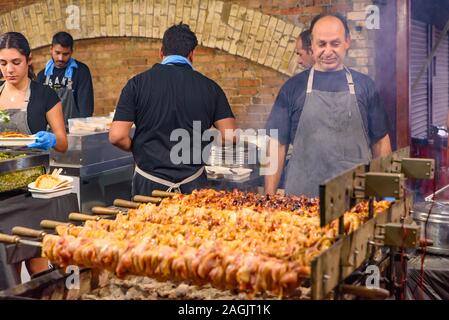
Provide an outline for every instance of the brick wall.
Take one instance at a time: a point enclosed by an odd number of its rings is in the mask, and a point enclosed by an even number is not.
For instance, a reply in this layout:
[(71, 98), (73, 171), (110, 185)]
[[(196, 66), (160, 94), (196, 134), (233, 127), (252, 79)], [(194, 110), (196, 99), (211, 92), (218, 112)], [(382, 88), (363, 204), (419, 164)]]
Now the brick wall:
[[(186, 21), (197, 30), (204, 21), (204, 27), (199, 35), (201, 44), (194, 64), (198, 70), (216, 81), (224, 88), (240, 126), (258, 128), (263, 127), (280, 87), (295, 70), (294, 39), (317, 13), (338, 11), (348, 15), (353, 40), (353, 44), (348, 56), (348, 65), (374, 77), (374, 60), (372, 34), (363, 27), (358, 32), (355, 26), (363, 26), (365, 5), (372, 4), (371, 0), (258, 0), (218, 1), (208, 0), (166, 0), (154, 1), (141, 0), (140, 3), (167, 3), (176, 7), (175, 15), (186, 18), (186, 12), (191, 12)], [(165, 16), (158, 20), (153, 18), (147, 9), (146, 16), (132, 15), (136, 1), (126, 0), (101, 0), (97, 2), (86, 0), (81, 13), (81, 30), (72, 33), (77, 40), (75, 57), (89, 65), (94, 78), (95, 100), (95, 114), (106, 114), (113, 110), (121, 90), (128, 79), (157, 62), (162, 32), (159, 22), (168, 23), (171, 17)], [(14, 25), (27, 35), (34, 48), (34, 62), (37, 70), (41, 69), (48, 58), (48, 45), (52, 33), (64, 28), (64, 7), (74, 1), (64, 0), (26, 0), (10, 1), (0, 0), (0, 33)], [(211, 3), (221, 3), (215, 8), (209, 25), (207, 24)], [(9, 15), (10, 10), (24, 8), (23, 13)], [(61, 8), (59, 17), (51, 12), (55, 6)], [(153, 7), (151, 12), (161, 12), (161, 7)], [(200, 9), (197, 15), (193, 15), (195, 5)], [(109, 6), (105, 14), (102, 5)], [(35, 19), (22, 19), (35, 15)], [(53, 24), (47, 19), (56, 19)], [(28, 9), (23, 5), (34, 5)], [(214, 26), (213, 21), (220, 21)], [(178, 15), (179, 8), (183, 8)]]
[(6, 13), (14, 9), (33, 4), (42, 1), (40, 0), (0, 0), (0, 14)]
[[(269, 112), (280, 87), (289, 77), (278, 72), (246, 60), (246, 59), (208, 48), (198, 48), (194, 61), (195, 68), (200, 72), (215, 80), (224, 90), (240, 125), (243, 128), (263, 128)], [(114, 109), (121, 91), (129, 78), (136, 74), (145, 70), (150, 66), (159, 61), (158, 55), (161, 44), (161, 40), (134, 38), (125, 38), (109, 39), (105, 38), (77, 41), (75, 49), (74, 57), (85, 63), (90, 67), (93, 78), (95, 97), (95, 113), (99, 115), (107, 114)], [(36, 72), (43, 68), (49, 56), (49, 47), (33, 50), (33, 63)]]

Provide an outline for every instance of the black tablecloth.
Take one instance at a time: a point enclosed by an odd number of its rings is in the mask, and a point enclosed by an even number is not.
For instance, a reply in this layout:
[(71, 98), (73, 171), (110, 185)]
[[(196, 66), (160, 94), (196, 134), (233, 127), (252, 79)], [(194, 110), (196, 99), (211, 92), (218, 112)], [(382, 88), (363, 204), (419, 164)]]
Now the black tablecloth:
[[(76, 194), (71, 194), (50, 199), (38, 199), (32, 198), (30, 193), (23, 192), (1, 200), (0, 201), (0, 232), (3, 233), (11, 234), (11, 229), (15, 226), (22, 226), (37, 229), (41, 229), (39, 225), (41, 220), (47, 219), (63, 221), (67, 221), (67, 217), (70, 212), (75, 212), (79, 211), (78, 203)], [(16, 285), (18, 281), (15, 270), (11, 264), (40, 255), (40, 249), (28, 246), (18, 245), (6, 245), (0, 244), (0, 290)]]
[(407, 299), (414, 299), (437, 300), (449, 300), (449, 257), (431, 255), (427, 254), (425, 258), (423, 284), (421, 289), (420, 282), (421, 256), (414, 257), (409, 260), (407, 273), (408, 277), (407, 282)]

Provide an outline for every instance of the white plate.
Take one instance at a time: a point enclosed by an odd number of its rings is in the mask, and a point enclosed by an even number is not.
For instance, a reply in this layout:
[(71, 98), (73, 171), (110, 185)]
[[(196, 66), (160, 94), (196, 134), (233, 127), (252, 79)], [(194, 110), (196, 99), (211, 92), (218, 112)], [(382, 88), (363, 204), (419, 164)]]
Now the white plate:
[(68, 181), (70, 184), (69, 186), (63, 188), (53, 189), (47, 189), (37, 188), (35, 185), (35, 181), (31, 182), (28, 186), (29, 190), (32, 192), (47, 193), (51, 193), (59, 191), (64, 190), (72, 189), (73, 177), (63, 175), (59, 175), (59, 177), (60, 179)]
[(32, 195), (33, 198), (46, 199), (48, 199), (65, 195), (72, 193), (71, 186), (69, 189), (65, 190), (58, 190), (57, 192), (47, 193), (38, 193), (40, 192), (31, 191)]
[(36, 138), (35, 137), (23, 138), (12, 138), (14, 137), (8, 138), (1, 138), (0, 136), (0, 146), (27, 146), (27, 145), (35, 142), (36, 140)]
[(219, 174), (228, 175), (239, 176), (243, 176), (247, 175), (253, 171), (252, 169), (246, 168), (232, 168), (217, 166), (206, 166), (205, 168), (207, 173), (210, 174)]

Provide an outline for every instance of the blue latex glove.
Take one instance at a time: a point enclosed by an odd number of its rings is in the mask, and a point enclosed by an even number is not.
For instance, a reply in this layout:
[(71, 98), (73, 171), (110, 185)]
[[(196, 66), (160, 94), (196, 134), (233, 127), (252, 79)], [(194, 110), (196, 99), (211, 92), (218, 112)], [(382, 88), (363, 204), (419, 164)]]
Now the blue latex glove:
[(36, 140), (36, 142), (28, 145), (27, 147), (30, 148), (35, 148), (39, 149), (48, 150), (56, 145), (56, 136), (52, 133), (45, 131), (39, 131), (39, 132), (35, 134)]

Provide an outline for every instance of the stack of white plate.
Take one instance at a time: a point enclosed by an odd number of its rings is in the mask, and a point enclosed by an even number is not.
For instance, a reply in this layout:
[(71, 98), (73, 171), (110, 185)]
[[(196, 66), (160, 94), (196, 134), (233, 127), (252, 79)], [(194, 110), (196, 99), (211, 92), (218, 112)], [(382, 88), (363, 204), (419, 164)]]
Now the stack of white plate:
[(60, 185), (62, 186), (56, 186), (55, 188), (49, 189), (44, 189), (38, 188), (35, 186), (35, 182), (29, 183), (28, 188), (34, 198), (47, 199), (58, 197), (64, 195), (69, 194), (72, 192), (73, 184), (73, 178), (68, 176), (60, 175), (59, 175), (58, 179), (64, 180), (66, 181)]

